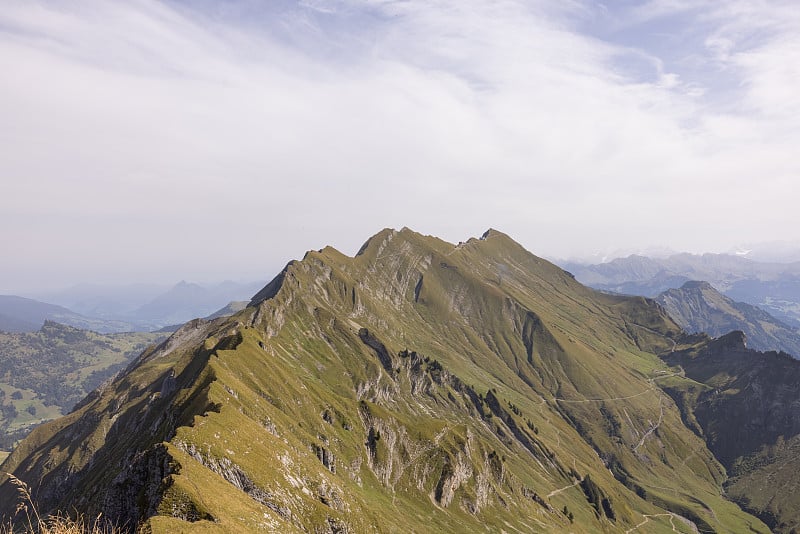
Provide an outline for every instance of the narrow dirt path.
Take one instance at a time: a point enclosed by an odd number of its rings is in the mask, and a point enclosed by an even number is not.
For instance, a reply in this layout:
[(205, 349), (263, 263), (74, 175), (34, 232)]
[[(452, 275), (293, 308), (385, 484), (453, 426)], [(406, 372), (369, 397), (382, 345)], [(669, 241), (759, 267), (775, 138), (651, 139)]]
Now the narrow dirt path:
[(576, 400), (564, 399), (555, 397), (554, 400), (558, 402), (571, 403), (581, 403), (600, 402), (604, 402), (625, 400), (637, 397), (652, 392), (652, 389), (648, 389), (636, 394), (623, 397), (608, 398), (592, 399), (584, 399)]
[(644, 434), (637, 445), (633, 449), (634, 452), (637, 452), (638, 448), (642, 446), (648, 436), (658, 429), (661, 424), (663, 420), (664, 413), (663, 402), (663, 398), (659, 396), (659, 403), (660, 413), (658, 421)]
[(633, 527), (625, 532), (625, 534), (629, 534), (639, 529), (649, 522), (651, 518), (662, 517), (669, 517), (670, 524), (672, 528), (673, 532), (678, 532), (678, 533), (682, 532), (677, 529), (674, 523), (675, 514), (671, 513), (664, 513), (660, 514), (643, 514), (644, 521)]
[(572, 484), (562, 488), (553, 491), (548, 494), (547, 497), (548, 499), (578, 485), (582, 482), (582, 479), (578, 479)]

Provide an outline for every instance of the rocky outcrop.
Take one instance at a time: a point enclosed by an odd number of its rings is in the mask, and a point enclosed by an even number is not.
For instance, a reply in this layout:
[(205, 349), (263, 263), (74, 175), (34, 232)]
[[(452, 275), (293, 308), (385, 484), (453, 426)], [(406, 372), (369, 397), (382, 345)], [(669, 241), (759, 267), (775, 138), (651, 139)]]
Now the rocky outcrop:
[[(159, 444), (136, 455), (131, 462), (113, 478), (105, 495), (102, 508), (106, 517), (114, 525), (135, 525), (140, 523), (142, 519), (155, 515), (158, 510), (164, 492), (170, 483), (170, 475), (179, 471), (180, 467), (168, 454), (165, 446)], [(176, 515), (187, 521), (195, 521), (208, 518), (187, 507), (181, 510), (175, 510)]]

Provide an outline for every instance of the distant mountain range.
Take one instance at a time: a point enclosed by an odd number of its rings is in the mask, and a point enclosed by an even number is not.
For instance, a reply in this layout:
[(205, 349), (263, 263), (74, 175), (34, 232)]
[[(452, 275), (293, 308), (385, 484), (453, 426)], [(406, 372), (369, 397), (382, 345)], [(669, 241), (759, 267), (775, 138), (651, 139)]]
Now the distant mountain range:
[(680, 288), (686, 281), (699, 280), (706, 281), (723, 294), (735, 300), (757, 306), (794, 328), (800, 327), (800, 262), (790, 263), (773, 263), (752, 261), (743, 256), (724, 254), (709, 254), (697, 255), (682, 253), (663, 258), (652, 258), (634, 255), (599, 264), (585, 264), (564, 262), (560, 265), (573, 274), (578, 281), (595, 288), (625, 294), (653, 297), (666, 290)]
[(750, 243), (738, 246), (730, 253), (756, 261), (764, 262), (785, 263), (800, 262), (800, 241), (771, 241), (773, 242)]
[(90, 318), (74, 312), (64, 307), (17, 296), (0, 295), (0, 331), (7, 332), (34, 332), (39, 330), (46, 321), (52, 321), (82, 329), (90, 330), (102, 333), (133, 331), (137, 329), (133, 323), (118, 320)]
[(40, 296), (48, 302), (10, 295), (0, 296), (0, 331), (13, 332), (36, 332), (46, 320), (102, 333), (134, 331), (153, 331), (169, 325), (180, 324), (191, 319), (210, 315), (229, 305), (233, 301), (247, 301), (263, 286), (264, 282), (236, 283), (230, 281), (207, 286), (183, 281), (170, 288), (156, 290), (157, 286), (139, 285), (114, 287), (92, 286), (77, 286), (66, 291)]
[(775, 318), (767, 312), (753, 305), (738, 302), (720, 293), (707, 282), (689, 281), (678, 289), (669, 289), (656, 297), (656, 301), (662, 305), (670, 316), (686, 331), (692, 333), (704, 332), (713, 337), (720, 337), (737, 329), (745, 333), (748, 347), (760, 351), (783, 351), (795, 357), (800, 357), (800, 336), (795, 329)]
[(244, 284), (228, 282), (212, 286), (203, 286), (182, 281), (134, 311), (129, 316), (140, 322), (155, 322), (161, 327), (171, 324), (182, 323), (192, 318), (205, 317), (216, 312), (233, 301), (248, 301), (264, 285), (263, 281)]

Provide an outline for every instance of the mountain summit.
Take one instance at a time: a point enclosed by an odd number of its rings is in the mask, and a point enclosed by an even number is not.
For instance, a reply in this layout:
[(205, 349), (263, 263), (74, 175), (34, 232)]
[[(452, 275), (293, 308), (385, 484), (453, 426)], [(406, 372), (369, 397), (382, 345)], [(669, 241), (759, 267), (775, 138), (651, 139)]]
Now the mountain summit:
[[(193, 528), (224, 532), (468, 532), (473, 531), (570, 532), (769, 532), (769, 527), (722, 496), (727, 473), (707, 445), (702, 421), (690, 429), (684, 421), (692, 406), (678, 405), (668, 391), (690, 391), (703, 386), (657, 356), (684, 350), (684, 334), (656, 303), (645, 298), (612, 296), (583, 287), (569, 273), (532, 254), (501, 232), (493, 231), (456, 245), (408, 230), (385, 229), (368, 240), (354, 258), (328, 247), (289, 263), (244, 309), (230, 317), (187, 323), (161, 345), (149, 349), (111, 383), (89, 395), (70, 415), (39, 427), (12, 452), (3, 469), (30, 483), (43, 510), (73, 510), (153, 532), (176, 532)], [(7, 481), (0, 486), (0, 513), (13, 513), (15, 490)], [(694, 336), (688, 361), (700, 361), (707, 339)]]

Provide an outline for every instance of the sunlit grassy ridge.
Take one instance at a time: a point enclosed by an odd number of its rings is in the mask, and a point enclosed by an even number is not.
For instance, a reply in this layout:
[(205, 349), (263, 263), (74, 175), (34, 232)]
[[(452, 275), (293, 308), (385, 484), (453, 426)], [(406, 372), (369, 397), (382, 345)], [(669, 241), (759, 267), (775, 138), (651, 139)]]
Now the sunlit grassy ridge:
[[(38, 480), (37, 495), (47, 508), (73, 507), (87, 514), (102, 513), (119, 524), (143, 523), (155, 533), (187, 530), (305, 532), (443, 532), (493, 531), (524, 532), (692, 532), (691, 520), (701, 529), (722, 532), (767, 532), (766, 526), (723, 498), (720, 488), (726, 474), (701, 439), (685, 426), (674, 401), (659, 388), (660, 381), (687, 381), (652, 352), (670, 350), (680, 330), (649, 300), (606, 296), (582, 287), (567, 273), (534, 256), (498, 231), (456, 246), (406, 230), (386, 230), (373, 237), (353, 259), (327, 247), (293, 263), (244, 310), (231, 318), (186, 324), (167, 344), (143, 355), (134, 367), (74, 414), (36, 430), (12, 455), (7, 466), (25, 480)], [(8, 484), (0, 488), (0, 500), (8, 494)]]

